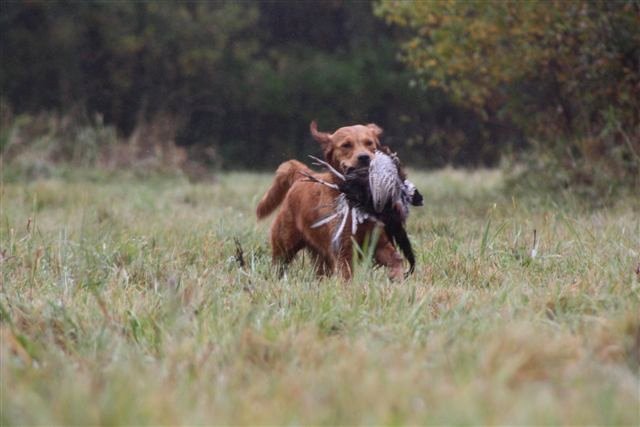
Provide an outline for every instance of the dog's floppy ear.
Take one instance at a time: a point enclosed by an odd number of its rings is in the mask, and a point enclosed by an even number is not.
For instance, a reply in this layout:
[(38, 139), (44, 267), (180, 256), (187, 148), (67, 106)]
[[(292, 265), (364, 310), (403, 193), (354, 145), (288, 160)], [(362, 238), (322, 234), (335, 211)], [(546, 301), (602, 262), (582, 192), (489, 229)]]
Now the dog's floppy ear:
[(331, 138), (329, 134), (324, 132), (319, 132), (317, 129), (317, 123), (314, 119), (310, 124), (310, 128), (311, 134), (315, 140), (321, 144), (324, 150), (325, 148), (326, 150), (327, 146), (331, 143)]
[(337, 166), (334, 157), (333, 159), (334, 151), (334, 147), (331, 140), (331, 135), (327, 133), (323, 132), (319, 132), (317, 129), (317, 124), (314, 119), (310, 124), (310, 130), (313, 137), (316, 141), (320, 143), (322, 148), (325, 159), (330, 164), (335, 167)]
[(381, 128), (377, 125), (373, 123), (370, 123), (366, 125), (366, 127), (372, 130), (376, 136), (377, 137), (378, 137), (383, 134), (383, 129)]

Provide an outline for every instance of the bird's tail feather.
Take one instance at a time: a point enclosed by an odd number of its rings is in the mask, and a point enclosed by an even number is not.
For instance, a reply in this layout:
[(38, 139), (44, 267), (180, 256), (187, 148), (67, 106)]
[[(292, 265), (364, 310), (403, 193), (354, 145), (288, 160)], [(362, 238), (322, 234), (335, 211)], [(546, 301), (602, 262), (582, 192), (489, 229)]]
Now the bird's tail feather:
[(385, 224), (385, 232), (392, 241), (392, 242), (398, 246), (409, 263), (409, 269), (406, 275), (412, 274), (415, 269), (415, 256), (409, 239), (405, 229), (400, 222), (390, 221)]

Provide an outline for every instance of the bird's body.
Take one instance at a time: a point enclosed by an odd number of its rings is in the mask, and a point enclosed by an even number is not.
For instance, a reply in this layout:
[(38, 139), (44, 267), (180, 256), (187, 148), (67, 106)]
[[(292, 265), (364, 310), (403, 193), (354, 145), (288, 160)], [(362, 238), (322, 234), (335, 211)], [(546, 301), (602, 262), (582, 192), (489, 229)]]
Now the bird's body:
[(340, 179), (338, 184), (321, 183), (332, 186), (342, 194), (336, 199), (336, 207), (333, 214), (319, 220), (313, 226), (318, 227), (337, 219), (339, 224), (334, 231), (333, 240), (336, 250), (343, 232), (346, 227), (349, 215), (351, 213), (351, 233), (355, 234), (358, 225), (367, 220), (376, 221), (383, 224), (385, 232), (391, 241), (399, 247), (407, 259), (410, 265), (410, 272), (414, 271), (415, 257), (404, 226), (409, 210), (409, 205), (422, 206), (422, 197), (413, 184), (404, 178), (398, 159), (395, 155), (390, 155), (377, 150), (369, 166), (355, 169), (343, 175), (336, 171), (329, 169)]

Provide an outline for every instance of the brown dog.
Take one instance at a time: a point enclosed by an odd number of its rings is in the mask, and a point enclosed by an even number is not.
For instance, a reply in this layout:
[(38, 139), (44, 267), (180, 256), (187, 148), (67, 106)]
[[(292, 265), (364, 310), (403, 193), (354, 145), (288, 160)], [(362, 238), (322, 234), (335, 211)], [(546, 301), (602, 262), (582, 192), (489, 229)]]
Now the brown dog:
[[(335, 201), (339, 193), (331, 188), (308, 180), (303, 174), (309, 174), (328, 182), (335, 183), (335, 176), (330, 173), (315, 173), (300, 161), (290, 160), (281, 164), (277, 170), (273, 184), (260, 201), (257, 207), (257, 217), (261, 220), (283, 204), (271, 227), (271, 241), (273, 261), (280, 269), (290, 262), (299, 250), (307, 248), (313, 257), (319, 274), (328, 274), (338, 270), (346, 280), (352, 276), (352, 261), (353, 253), (351, 232), (346, 229), (342, 234), (339, 252), (335, 253), (332, 249), (331, 240), (335, 223), (331, 222), (317, 228), (311, 228), (313, 224), (333, 211)], [(383, 130), (374, 124), (349, 126), (340, 128), (332, 134), (319, 132), (315, 121), (310, 124), (311, 133), (314, 139), (321, 144), (325, 159), (332, 167), (344, 173), (359, 167), (368, 166), (376, 150), (389, 150), (380, 144), (379, 138)], [(375, 262), (389, 268), (389, 274), (392, 279), (399, 279), (403, 277), (403, 263), (402, 258), (384, 233), (380, 233), (375, 252)], [(360, 246), (378, 224), (368, 221), (359, 226), (354, 239)]]

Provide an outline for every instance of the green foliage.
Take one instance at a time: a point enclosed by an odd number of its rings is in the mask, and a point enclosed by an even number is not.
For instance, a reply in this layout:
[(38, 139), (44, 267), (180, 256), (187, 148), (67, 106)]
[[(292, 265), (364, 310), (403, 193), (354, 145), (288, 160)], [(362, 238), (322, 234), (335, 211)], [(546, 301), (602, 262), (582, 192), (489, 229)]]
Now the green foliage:
[[(636, 183), (640, 173), (639, 77), (640, 61), (639, 2), (635, 1), (566, 1), (408, 2), (385, 0), (377, 3), (337, 1), (235, 2), (72, 2), (58, 1), (4, 2), (0, 13), (2, 121), (1, 146), (7, 145), (6, 108), (17, 115), (49, 112), (60, 117), (102, 117), (104, 125), (116, 128), (120, 137), (143, 150), (172, 143), (191, 148), (188, 161), (200, 161), (203, 169), (215, 167), (270, 168), (289, 157), (303, 157), (318, 150), (308, 134), (308, 122), (317, 118), (323, 130), (357, 122), (378, 122), (385, 130), (385, 139), (410, 163), (429, 166), (460, 165), (494, 165), (511, 154), (534, 170), (537, 156), (552, 159), (540, 172), (553, 172), (540, 180), (552, 182), (560, 169), (571, 182), (605, 189), (607, 182)], [(520, 155), (526, 142), (536, 150), (531, 159)], [(400, 41), (404, 41), (402, 52), (406, 69), (397, 60)]]
[(393, 31), (372, 14), (371, 3), (299, 1), (281, 2), (95, 2), (73, 3), (50, 1), (45, 2), (4, 2), (0, 19), (0, 37), (3, 41), (0, 81), (4, 102), (17, 114), (56, 111), (60, 116), (76, 110), (88, 117), (102, 116), (106, 125), (115, 126), (123, 137), (142, 133), (145, 122), (152, 126), (159, 118), (172, 117), (176, 130), (171, 136), (180, 145), (213, 148), (217, 154), (217, 163), (227, 167), (272, 167), (290, 156), (302, 158), (318, 150), (308, 134), (308, 123), (315, 118), (324, 130), (358, 122), (378, 122), (385, 130), (389, 142), (415, 163), (437, 166), (448, 164), (496, 164), (499, 151), (480, 135), (478, 116), (471, 110), (454, 106), (440, 90), (410, 90), (411, 74), (398, 65)]
[[(223, 65), (230, 68), (247, 62), (254, 50), (253, 39), (243, 33), (256, 23), (257, 14), (255, 7), (228, 2), (183, 3), (165, 2), (114, 3), (104, 2), (70, 3), (55, 1), (22, 4), (15, 2), (3, 4), (2, 23), (2, 37), (5, 42), (3, 54), (13, 59), (2, 66), (1, 81), (3, 92), (17, 111), (58, 108), (64, 111), (71, 106), (85, 107), (90, 114), (101, 113), (108, 123), (115, 124), (126, 133), (130, 133), (140, 116), (153, 116), (156, 112), (175, 111), (184, 106), (185, 101), (202, 102), (202, 97), (223, 86), (222, 79), (233, 76), (233, 69), (221, 70)], [(23, 75), (27, 69), (30, 79)]]
[[(378, 4), (376, 11), (390, 22), (408, 29), (410, 36), (403, 49), (405, 62), (416, 71), (424, 85), (440, 87), (461, 104), (477, 110), (489, 122), (515, 123), (531, 139), (538, 140), (543, 152), (566, 163), (558, 167), (575, 168), (575, 175), (590, 174), (605, 165), (605, 179), (635, 182), (640, 174), (640, 32), (638, 24), (640, 5), (637, 1), (498, 1), (476, 2), (454, 1), (426, 2), (404, 2), (385, 0)], [(576, 158), (586, 166), (569, 165)]]

